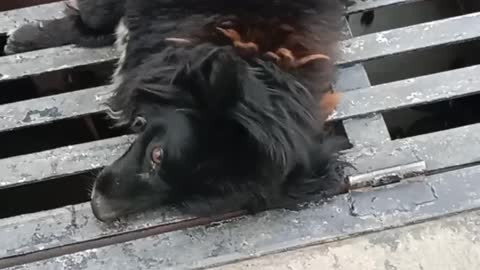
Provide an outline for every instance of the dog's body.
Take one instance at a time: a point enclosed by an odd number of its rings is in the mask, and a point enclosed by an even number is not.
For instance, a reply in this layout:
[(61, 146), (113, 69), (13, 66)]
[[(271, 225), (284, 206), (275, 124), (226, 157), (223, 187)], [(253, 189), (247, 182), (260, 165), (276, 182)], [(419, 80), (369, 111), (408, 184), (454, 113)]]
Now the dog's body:
[[(69, 44), (94, 47), (113, 44), (116, 31), (116, 45), (121, 54), (117, 70), (114, 75), (115, 93), (108, 103), (111, 117), (117, 120), (119, 125), (130, 124), (138, 133), (138, 137), (127, 152), (97, 177), (92, 196), (92, 209), (100, 220), (108, 220), (155, 205), (170, 203), (187, 205), (198, 214), (207, 214), (244, 208), (256, 211), (319, 193), (328, 196), (344, 191), (347, 187), (336, 171), (338, 163), (334, 154), (338, 148), (337, 140), (328, 138), (323, 130), (323, 123), (335, 104), (336, 96), (329, 93), (333, 74), (335, 45), (340, 33), (340, 7), (336, 0), (254, 0), (232, 1), (210, 0), (79, 0), (71, 6), (68, 17), (43, 23), (42, 27), (31, 25), (20, 28), (8, 39), (7, 52), (12, 53)], [(56, 39), (48, 38), (56, 30)]]

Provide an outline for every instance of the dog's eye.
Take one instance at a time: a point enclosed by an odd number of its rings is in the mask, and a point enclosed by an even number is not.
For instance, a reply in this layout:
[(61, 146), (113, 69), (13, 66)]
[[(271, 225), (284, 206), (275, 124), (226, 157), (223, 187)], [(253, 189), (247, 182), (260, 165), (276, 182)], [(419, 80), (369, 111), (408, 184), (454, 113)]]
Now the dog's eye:
[(156, 164), (160, 164), (162, 160), (163, 156), (163, 149), (160, 147), (155, 147), (152, 149), (151, 156), (151, 160)]
[(147, 122), (146, 119), (142, 116), (137, 116), (134, 120), (132, 124), (131, 125), (131, 129), (136, 132), (138, 132), (142, 131), (145, 126)]

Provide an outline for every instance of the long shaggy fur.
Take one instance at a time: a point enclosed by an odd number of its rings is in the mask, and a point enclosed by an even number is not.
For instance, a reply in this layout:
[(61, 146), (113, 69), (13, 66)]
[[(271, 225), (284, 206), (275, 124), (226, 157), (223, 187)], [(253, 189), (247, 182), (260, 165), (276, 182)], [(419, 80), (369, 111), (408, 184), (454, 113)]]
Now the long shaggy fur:
[[(335, 156), (341, 141), (326, 134), (323, 125), (327, 114), (331, 112), (338, 97), (330, 93), (336, 52), (335, 46), (340, 34), (340, 6), (337, 0), (252, 0), (232, 1), (210, 0), (80, 0), (70, 5), (68, 17), (47, 22), (42, 28), (30, 25), (20, 29), (9, 38), (7, 49), (11, 53), (72, 43), (84, 46), (101, 46), (114, 43), (113, 37), (117, 31), (116, 44), (122, 55), (114, 75), (115, 92), (107, 103), (111, 117), (120, 125), (130, 124), (137, 128), (140, 118), (146, 121), (138, 130), (138, 138), (124, 155), (101, 173), (96, 181), (92, 197), (93, 211), (99, 219), (106, 220), (156, 205), (171, 203), (186, 205), (197, 214), (208, 214), (244, 208), (256, 211), (292, 201), (301, 200), (315, 194), (330, 196), (346, 190), (346, 186), (337, 170), (339, 166)], [(329, 60), (313, 62), (303, 67), (288, 69), (261, 57), (241, 55), (215, 28), (225, 23), (233, 24), (243, 38), (255, 42), (262, 52), (274, 50), (281, 46), (289, 49), (298, 57), (319, 53), (329, 56)], [(53, 28), (63, 28), (61, 38), (47, 41), (45, 25)], [(156, 147), (161, 147), (163, 154), (161, 164), (152, 163), (151, 152)], [(36, 38), (27, 40), (25, 32)], [(174, 40), (189, 40), (185, 44)]]

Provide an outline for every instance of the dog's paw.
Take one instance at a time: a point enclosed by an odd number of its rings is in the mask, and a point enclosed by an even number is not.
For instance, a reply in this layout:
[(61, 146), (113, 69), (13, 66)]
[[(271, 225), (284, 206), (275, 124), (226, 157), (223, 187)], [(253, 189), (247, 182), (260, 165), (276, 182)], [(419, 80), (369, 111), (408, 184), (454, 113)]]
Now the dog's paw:
[(30, 51), (43, 48), (48, 42), (51, 37), (44, 32), (42, 22), (35, 22), (33, 23), (25, 24), (16, 29), (9, 34), (7, 40), (4, 50), (5, 54), (8, 55)]

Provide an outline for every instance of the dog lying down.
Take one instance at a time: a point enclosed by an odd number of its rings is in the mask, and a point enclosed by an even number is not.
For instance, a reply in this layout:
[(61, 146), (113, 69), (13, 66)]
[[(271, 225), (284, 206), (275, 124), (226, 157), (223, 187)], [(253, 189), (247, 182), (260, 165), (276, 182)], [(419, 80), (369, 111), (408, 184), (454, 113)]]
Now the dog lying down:
[(308, 200), (311, 196), (326, 198), (345, 191), (348, 187), (340, 173), (342, 166), (336, 154), (346, 141), (327, 134), (323, 124), (338, 102), (338, 95), (331, 90), (337, 42), (341, 32), (341, 7), (336, 0), (252, 0), (232, 1), (210, 0), (78, 0), (67, 2), (65, 18), (23, 25), (9, 36), (5, 52), (10, 54), (70, 44), (86, 47), (97, 47), (115, 44), (121, 55), (113, 78), (114, 94), (107, 102), (110, 117), (120, 126), (129, 125), (139, 135), (127, 152), (98, 175), (91, 196), (91, 205), (94, 215), (101, 221), (111, 221), (128, 214), (167, 204), (180, 206), (191, 214), (208, 215), (243, 209), (254, 212)]

